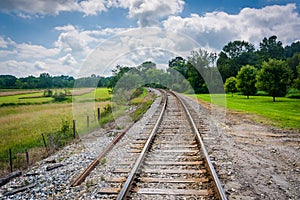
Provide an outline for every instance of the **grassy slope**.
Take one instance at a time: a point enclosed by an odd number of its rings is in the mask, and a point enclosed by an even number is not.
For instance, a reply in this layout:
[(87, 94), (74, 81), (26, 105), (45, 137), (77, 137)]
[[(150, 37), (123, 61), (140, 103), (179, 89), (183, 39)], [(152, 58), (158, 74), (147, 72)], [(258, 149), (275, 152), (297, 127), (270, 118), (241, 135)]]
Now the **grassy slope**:
[[(229, 93), (226, 97), (226, 107), (232, 110), (244, 112), (261, 116), (265, 118), (264, 122), (284, 128), (300, 130), (300, 99), (291, 99), (283, 97), (276, 98), (276, 102), (272, 102), (272, 97), (260, 96), (251, 96), (248, 100), (245, 96), (239, 95), (235, 95), (232, 97)], [(222, 95), (212, 95), (213, 100), (214, 99), (213, 103), (215, 104), (224, 106), (224, 102), (222, 100)], [(212, 97), (208, 94), (201, 94), (196, 96), (199, 97), (197, 98), (210, 102)]]

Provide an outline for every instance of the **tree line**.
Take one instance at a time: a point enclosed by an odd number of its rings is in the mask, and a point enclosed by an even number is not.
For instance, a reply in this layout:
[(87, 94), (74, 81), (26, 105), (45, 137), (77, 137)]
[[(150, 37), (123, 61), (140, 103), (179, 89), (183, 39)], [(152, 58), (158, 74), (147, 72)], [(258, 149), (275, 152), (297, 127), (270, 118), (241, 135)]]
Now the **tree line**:
[(103, 77), (93, 74), (89, 77), (84, 77), (76, 79), (74, 77), (70, 76), (63, 75), (57, 76), (52, 76), (48, 73), (42, 73), (38, 76), (40, 77), (31, 76), (18, 78), (12, 75), (0, 75), (0, 89), (40, 89), (63, 88), (70, 88), (74, 87), (74, 84), (76, 80), (77, 86), (84, 87), (91, 87), (91, 85), (96, 84), (96, 86), (101, 87), (105, 87), (109, 85), (108, 83), (111, 78), (109, 77)]
[(273, 97), (273, 101), (275, 101), (275, 97), (285, 96), (289, 90), (293, 94), (289, 96), (299, 98), (300, 96), (299, 89), (300, 91), (300, 42), (295, 42), (283, 48), (282, 42), (277, 40), (277, 36), (272, 36), (261, 41), (257, 50), (255, 50), (254, 45), (248, 42), (240, 41), (229, 42), (222, 50), (217, 61), (217, 66), (225, 83), (225, 90), (232, 93), (239, 92), (247, 96), (248, 99), (250, 95), (256, 95), (258, 91), (263, 91), (268, 95)]

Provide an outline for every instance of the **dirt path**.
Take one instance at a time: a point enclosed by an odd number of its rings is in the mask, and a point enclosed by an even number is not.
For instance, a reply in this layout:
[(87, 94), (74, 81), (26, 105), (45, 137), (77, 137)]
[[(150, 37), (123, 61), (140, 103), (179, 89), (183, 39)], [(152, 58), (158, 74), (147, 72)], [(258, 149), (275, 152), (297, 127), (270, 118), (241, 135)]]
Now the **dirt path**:
[[(199, 119), (207, 125), (203, 132), (205, 133), (203, 138), (211, 158), (214, 162), (216, 170), (222, 183), (224, 183), (224, 187), (229, 199), (300, 199), (300, 132), (284, 130), (261, 124), (256, 123), (247, 115), (227, 111), (226, 116), (222, 115), (221, 110), (204, 102), (200, 102), (201, 106), (197, 112)], [(190, 105), (195, 104), (195, 100), (189, 100)], [(216, 111), (214, 115), (210, 115), (212, 110)]]

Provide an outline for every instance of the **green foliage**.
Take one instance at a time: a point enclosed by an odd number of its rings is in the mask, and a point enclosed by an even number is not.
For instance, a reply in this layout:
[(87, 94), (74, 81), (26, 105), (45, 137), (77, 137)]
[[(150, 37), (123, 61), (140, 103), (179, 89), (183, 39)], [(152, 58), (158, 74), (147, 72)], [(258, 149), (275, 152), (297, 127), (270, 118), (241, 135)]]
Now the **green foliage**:
[(256, 77), (257, 71), (255, 67), (248, 65), (244, 66), (243, 66), (238, 73), (237, 78), (237, 87), (240, 92), (244, 95), (246, 95), (249, 100), (249, 95), (255, 95), (257, 90), (255, 86), (256, 82)]
[(286, 95), (287, 98), (295, 98), (300, 99), (300, 90), (295, 88), (289, 88)]
[(281, 41), (277, 41), (277, 36), (274, 35), (268, 38), (265, 37), (260, 44), (260, 50), (258, 51), (258, 55), (260, 60), (259, 64), (260, 64), (264, 61), (268, 61), (270, 58), (275, 59), (279, 59), (277, 60), (284, 59), (285, 57), (285, 52)]
[(104, 157), (100, 159), (100, 165), (104, 165), (106, 162), (106, 158)]
[(300, 41), (296, 41), (298, 42), (294, 42), (290, 45), (287, 45), (285, 48), (285, 56), (288, 58), (292, 57), (295, 53), (299, 53), (300, 51)]
[(73, 138), (72, 128), (67, 120), (62, 120), (62, 122), (61, 129), (58, 131), (50, 133), (48, 133), (48, 139), (51, 146), (52, 144), (52, 148), (53, 148), (57, 149), (62, 147), (69, 143)]
[(51, 97), (53, 95), (53, 91), (49, 89), (45, 90), (44, 91), (44, 96), (47, 97)]
[(300, 89), (300, 75), (299, 77), (300, 73), (300, 63), (297, 67), (298, 76), (295, 80), (294, 78), (294, 87), (298, 89), (299, 91)]
[(220, 71), (223, 80), (225, 80), (230, 77), (235, 77), (242, 66), (247, 64), (254, 65), (257, 58), (256, 54), (254, 52), (254, 45), (248, 42), (242, 41), (233, 41), (235, 42), (230, 42), (226, 45), (223, 48), (220, 54), (219, 53), (219, 58), (217, 61), (218, 70)]
[(108, 105), (105, 105), (102, 112), (101, 113), (101, 118), (104, 117), (105, 117), (112, 113), (112, 108), (111, 104), (106, 104)]
[(67, 100), (67, 98), (65, 94), (66, 93), (59, 91), (61, 92), (57, 92), (51, 97), (53, 97), (55, 102), (61, 102)]
[(237, 90), (236, 83), (237, 85), (237, 79), (234, 77), (231, 77), (227, 78), (225, 83), (224, 86), (226, 92), (228, 92), (232, 93), (233, 96), (233, 92), (234, 94)]
[(0, 88), (15, 88), (17, 79), (15, 76), (9, 75), (0, 75)]
[(288, 65), (292, 71), (293, 72), (293, 76), (292, 78), (293, 80), (297, 78), (300, 74), (299, 71), (300, 73), (299, 69), (296, 68), (299, 66), (300, 66), (300, 52), (296, 53), (292, 56), (292, 57), (287, 60)]
[(258, 72), (257, 79), (257, 83), (256, 85), (259, 90), (263, 90), (267, 92), (268, 92), (269, 95), (273, 97), (273, 101), (275, 101), (275, 97), (285, 96), (286, 94), (287, 89), (291, 81), (292, 72), (291, 71), (288, 67), (286, 62), (281, 60), (271, 59), (270, 58), (268, 62), (263, 62), (262, 69)]

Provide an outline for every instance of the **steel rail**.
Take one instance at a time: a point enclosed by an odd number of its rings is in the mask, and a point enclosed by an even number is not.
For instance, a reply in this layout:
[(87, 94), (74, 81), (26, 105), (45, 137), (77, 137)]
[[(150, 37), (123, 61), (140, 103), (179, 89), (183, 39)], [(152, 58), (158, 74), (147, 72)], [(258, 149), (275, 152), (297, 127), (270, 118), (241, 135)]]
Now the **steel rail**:
[(164, 95), (164, 103), (162, 109), (158, 118), (153, 129), (152, 130), (148, 139), (142, 151), (130, 173), (119, 194), (118, 195), (117, 200), (119, 200), (124, 199), (127, 195), (130, 189), (132, 182), (134, 179), (134, 177), (144, 158), (146, 153), (147, 152), (154, 137), (160, 124), (161, 124), (162, 118), (166, 109), (167, 101), (167, 96), (166, 92), (162, 92), (162, 90), (160, 90)]
[(227, 200), (226, 196), (219, 179), (215, 170), (210, 159), (203, 142), (201, 136), (195, 123), (188, 109), (182, 99), (178, 95), (173, 92), (172, 92), (179, 100), (185, 111), (193, 128), (195, 133), (196, 133), (197, 139), (199, 142), (201, 146), (201, 149), (205, 157), (206, 162), (208, 165), (210, 173), (213, 177), (217, 190), (219, 197), (223, 200)]
[(134, 124), (135, 123), (132, 123), (116, 137), (114, 139), (102, 152), (87, 168), (83, 171), (77, 179), (73, 182), (71, 186), (74, 187), (80, 185), (86, 178), (94, 168), (98, 165), (100, 161), (114, 146), (125, 134)]

